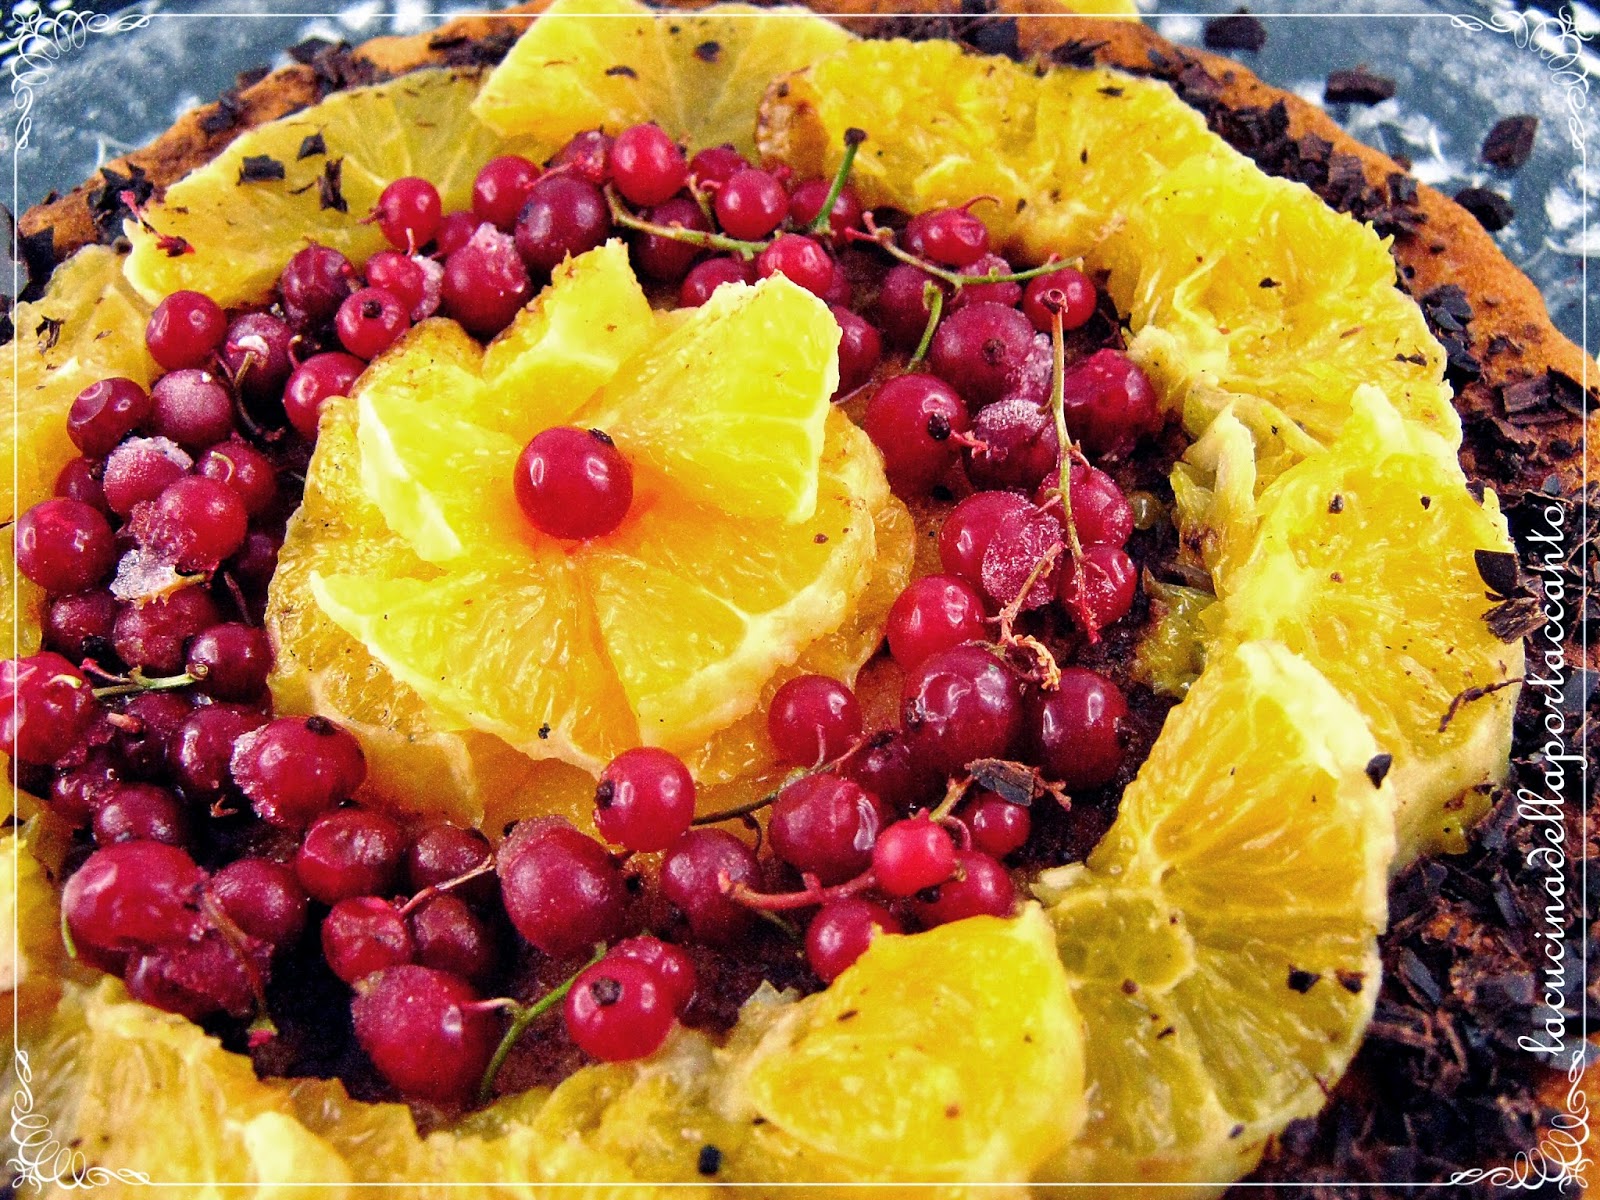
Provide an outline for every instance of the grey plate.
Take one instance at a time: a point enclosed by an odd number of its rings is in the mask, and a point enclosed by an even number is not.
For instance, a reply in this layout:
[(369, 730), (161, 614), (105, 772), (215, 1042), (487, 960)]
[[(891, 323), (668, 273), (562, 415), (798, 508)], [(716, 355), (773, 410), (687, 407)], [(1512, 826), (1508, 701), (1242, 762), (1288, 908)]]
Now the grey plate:
[[(1334, 105), (1332, 114), (1362, 141), (1410, 159), (1420, 180), (1451, 192), (1468, 185), (1490, 186), (1512, 200), (1516, 219), (1496, 237), (1506, 254), (1541, 287), (1558, 327), (1582, 341), (1586, 322), (1600, 345), (1600, 307), (1585, 313), (1583, 256), (1600, 253), (1600, 176), (1585, 169), (1573, 139), (1590, 131), (1584, 61), (1551, 57), (1576, 47), (1551, 17), (1527, 16), (1489, 0), (1414, 0), (1408, 3), (1328, 0), (1320, 4), (1279, 0), (1276, 15), (1260, 15), (1269, 33), (1264, 50), (1234, 55), (1268, 82), (1319, 102), (1328, 71), (1363, 64), (1398, 81), (1398, 96), (1373, 107)], [(152, 17), (144, 27), (118, 32), (80, 32), (33, 80), (30, 144), (16, 153), (15, 212), (88, 177), (100, 162), (149, 141), (181, 112), (217, 95), (245, 68), (287, 63), (283, 48), (311, 35), (355, 41), (380, 34), (421, 32), (469, 8), (427, 0), (376, 0), (328, 7), (331, 15), (317, 17), (317, 0), (154, 0), (125, 10), (111, 4), (80, 6)], [(1482, 138), (1499, 118), (1529, 112), (1540, 119), (1534, 156), (1514, 175), (1487, 167), (1477, 159)], [(1149, 18), (1161, 34), (1180, 43), (1200, 45), (1205, 16), (1237, 10), (1237, 0), (1154, 3)], [(1579, 5), (1574, 16), (1580, 33), (1600, 29), (1595, 11)], [(12, 151), (16, 132), (9, 121), (0, 135), (0, 151)], [(34, 0), (15, 5), (14, 22), (40, 10)], [(1502, 26), (1471, 29), (1451, 14)], [(1597, 216), (1586, 237), (1584, 215)]]

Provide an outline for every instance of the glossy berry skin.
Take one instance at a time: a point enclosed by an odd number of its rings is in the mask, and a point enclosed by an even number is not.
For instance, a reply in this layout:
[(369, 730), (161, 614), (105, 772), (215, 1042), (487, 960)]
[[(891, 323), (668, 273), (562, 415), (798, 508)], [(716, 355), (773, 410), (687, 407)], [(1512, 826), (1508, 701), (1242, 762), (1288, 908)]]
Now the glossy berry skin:
[(966, 455), (966, 474), (976, 489), (1030, 491), (1058, 476), (1060, 460), (1059, 440), (1052, 413), (1026, 399), (1010, 398), (983, 407), (973, 418), (972, 438), (984, 444), (983, 448), (968, 448)]
[(627, 959), (644, 965), (656, 974), (673, 1012), (680, 1015), (687, 1009), (694, 996), (698, 984), (697, 971), (690, 955), (679, 947), (651, 936), (639, 936), (620, 941), (607, 952), (606, 960)]
[(186, 587), (164, 598), (122, 608), (113, 625), (112, 641), (118, 655), (128, 666), (141, 668), (147, 675), (173, 675), (183, 670), (187, 641), (203, 630), (218, 623), (220, 616), (214, 603), (202, 588)]
[(539, 529), (550, 536), (574, 540), (603, 536), (616, 528), (625, 517), (633, 499), (632, 468), (609, 437), (601, 431), (558, 426), (534, 435), (517, 460), (513, 482), (516, 498), (525, 515)]
[(1114, 546), (1093, 545), (1084, 547), (1081, 568), (1069, 559), (1063, 566), (1059, 582), (1058, 596), (1063, 606), (1085, 632), (1095, 633), (1126, 615), (1130, 610), (1136, 597), (1138, 582), (1138, 569), (1124, 550)]
[(278, 718), (235, 748), (230, 763), (232, 777), (261, 819), (280, 828), (297, 830), (305, 827), (313, 818), (352, 796), (366, 777), (366, 763), (360, 744), (351, 733), (320, 716)]
[(445, 259), (467, 244), (480, 227), (489, 223), (482, 222), (469, 211), (450, 212), (444, 216), (436, 233), (433, 254), (437, 259)]
[(595, 827), (610, 842), (632, 851), (647, 852), (664, 850), (689, 828), (695, 809), (695, 785), (686, 766), (675, 755), (653, 747), (632, 748), (613, 759), (602, 773), (595, 794)]
[(234, 433), (234, 409), (232, 395), (219, 377), (206, 370), (176, 370), (157, 380), (152, 389), (153, 411), (151, 426), (153, 432), (176, 443), (191, 454), (198, 453), (208, 446), (227, 439)]
[(374, 972), (414, 961), (416, 950), (408, 924), (391, 902), (374, 896), (358, 896), (343, 899), (334, 904), (321, 926), (320, 940), (324, 958), (335, 975), (346, 983), (354, 984)]
[(250, 516), (262, 516), (278, 499), (278, 482), (276, 469), (266, 455), (241, 439), (235, 438), (212, 447), (196, 462), (195, 471), (198, 476), (218, 482), (230, 488), (239, 499)]
[(973, 848), (998, 860), (1003, 859), (1023, 845), (1031, 834), (1031, 816), (1028, 808), (1008, 802), (994, 795), (981, 795), (956, 813), (967, 826), (971, 835)]
[(559, 958), (578, 954), (614, 937), (624, 927), (629, 897), (623, 873), (604, 846), (562, 821), (523, 821), (498, 849), (497, 867), (505, 909), (514, 927), (530, 943), (548, 955)]
[(857, 895), (826, 903), (813, 918), (808, 928), (805, 941), (807, 959), (812, 971), (826, 983), (831, 982), (863, 955), (874, 937), (881, 933), (900, 934), (904, 932), (901, 922), (883, 906)]
[(481, 222), (487, 222), (507, 233), (513, 228), (532, 189), (539, 179), (539, 168), (532, 162), (517, 155), (504, 155), (491, 160), (480, 170), (474, 181), (471, 203), (473, 215)]
[(860, 738), (863, 725), (862, 711), (852, 689), (837, 680), (822, 675), (803, 675), (785, 682), (774, 695), (768, 711), (768, 733), (782, 761), (793, 766), (811, 767), (839, 758)]
[[(997, 303), (1007, 307), (1015, 307), (1023, 294), (1022, 285), (1014, 281), (999, 281), (984, 283), (968, 283), (953, 292), (946, 309), (951, 312), (979, 303)], [(1003, 257), (989, 252), (959, 270), (962, 275), (978, 279), (990, 276), (1002, 276), (1012, 274), (1014, 270), (1011, 264)]]
[(975, 916), (1009, 917), (1016, 905), (1016, 890), (1009, 874), (996, 859), (977, 851), (957, 850), (956, 855), (957, 876), (913, 900), (913, 910), (923, 925), (931, 927)]
[(873, 847), (885, 820), (880, 802), (847, 777), (828, 773), (804, 776), (783, 787), (772, 807), (768, 831), (775, 854), (798, 870), (816, 875), (826, 885), (841, 883), (863, 872), (871, 864)]
[(726, 283), (754, 283), (756, 278), (754, 263), (729, 256), (716, 256), (699, 262), (689, 269), (680, 288), (679, 303), (682, 308), (697, 307), (705, 303), (717, 288)]
[(301, 435), (309, 439), (315, 439), (322, 403), (332, 396), (347, 396), (357, 378), (365, 368), (365, 362), (352, 355), (336, 351), (314, 355), (301, 363), (292, 374), (285, 388), (283, 403), (290, 422)]
[(226, 484), (204, 476), (194, 475), (181, 478), (168, 485), (153, 503), (147, 524), (141, 520), (140, 541), (147, 547), (171, 559), (182, 572), (203, 572), (211, 570), (242, 547), (248, 528), (248, 512), (238, 493)]
[(610, 155), (614, 139), (599, 130), (586, 130), (575, 135), (547, 163), (550, 173), (567, 173), (599, 188), (611, 179)]
[(344, 808), (325, 813), (310, 825), (296, 856), (295, 871), (301, 885), (312, 898), (329, 905), (352, 896), (387, 895), (395, 889), (407, 843), (403, 830), (393, 821), (377, 811), (355, 808)]
[(494, 975), (499, 961), (496, 939), (489, 925), (462, 900), (447, 893), (427, 901), (410, 915), (411, 939), (415, 948), (414, 960), (422, 965), (456, 974), (476, 984), (482, 984)]
[(940, 265), (952, 268), (965, 268), (989, 252), (990, 241), (988, 230), (982, 221), (965, 208), (947, 208), (924, 212), (912, 217), (901, 237), (902, 244), (910, 253)]
[(527, 270), (511, 237), (485, 225), (480, 228), (463, 247), (451, 254), (446, 261), (441, 285), (441, 298), (444, 311), (476, 338), (489, 338), (507, 326), (532, 295), (532, 287)]
[(982, 596), (970, 585), (955, 575), (930, 575), (914, 580), (896, 599), (889, 612), (886, 631), (892, 657), (905, 670), (913, 670), (931, 655), (970, 641), (982, 641), (985, 637), (985, 609)]
[(228, 323), (225, 313), (213, 300), (199, 292), (183, 290), (168, 295), (154, 309), (147, 323), (145, 341), (152, 358), (167, 371), (201, 367), (210, 361), (226, 334)]
[[(832, 180), (808, 180), (796, 186), (789, 200), (789, 219), (795, 228), (805, 230), (818, 217), (832, 187)], [(863, 208), (853, 189), (846, 185), (835, 199), (829, 218), (829, 238), (836, 245), (842, 244), (848, 232), (861, 228)]]
[(18, 659), (0, 659), (0, 751), (24, 763), (48, 764), (71, 752), (93, 721), (97, 708), (88, 679), (70, 662), (58, 654), (46, 651)]
[(947, 517), (938, 534), (940, 560), (945, 572), (958, 577), (976, 588), (982, 588), (982, 564), (988, 548), (1003, 523), (1029, 507), (1027, 499), (1008, 492), (978, 492), (960, 502)]
[(727, 945), (743, 934), (756, 919), (750, 909), (726, 897), (719, 886), (719, 876), (726, 876), (729, 882), (759, 888), (762, 876), (755, 855), (750, 846), (731, 833), (715, 828), (692, 828), (676, 841), (662, 863), (661, 884), (663, 895), (686, 916), (693, 936), (697, 941)]
[(229, 776), (229, 761), (238, 739), (263, 725), (267, 719), (260, 711), (230, 704), (214, 704), (194, 709), (184, 720), (167, 745), (173, 774), (186, 795), (192, 798), (216, 796), (226, 784)]
[[(408, 889), (413, 893), (448, 882), (492, 861), (493, 852), (487, 838), (477, 830), (442, 822), (428, 827), (418, 834), (407, 851), (404, 871)], [(452, 890), (453, 894), (474, 903), (486, 903), (498, 894), (498, 885), (491, 874), (479, 877)]]
[(410, 327), (409, 306), (394, 294), (381, 288), (369, 287), (354, 292), (342, 303), (335, 317), (335, 329), (341, 345), (355, 357), (370, 361), (389, 347)]
[(632, 204), (644, 206), (659, 204), (671, 197), (687, 184), (689, 169), (682, 151), (660, 127), (654, 124), (641, 124), (626, 128), (617, 135), (611, 150), (612, 179), (619, 193)]
[(797, 285), (820, 297), (826, 297), (835, 280), (835, 264), (823, 246), (813, 238), (794, 234), (782, 234), (757, 256), (757, 272), (760, 278), (781, 274)]
[(862, 425), (884, 457), (886, 474), (895, 491), (903, 495), (923, 494), (944, 477), (958, 457), (960, 447), (951, 435), (965, 433), (970, 425), (967, 411), (959, 395), (945, 383), (927, 374), (911, 373), (890, 378), (879, 387), (869, 400)]
[(285, 322), (267, 313), (247, 313), (236, 318), (230, 326), (219, 353), (223, 369), (242, 397), (258, 403), (270, 402), (279, 396), (294, 366), (292, 354), (293, 332)]
[(1024, 722), (1020, 684), (1014, 672), (986, 648), (965, 644), (933, 655), (904, 677), (902, 689), (902, 724), (914, 758), (922, 759), (934, 769), (953, 776), (962, 772), (970, 761), (982, 758), (1008, 758), (1023, 732)]
[(607, 958), (580, 973), (563, 1003), (566, 1029), (578, 1047), (591, 1057), (608, 1063), (642, 1059), (654, 1053), (666, 1039), (674, 1020), (673, 1002), (661, 978), (647, 965), (627, 958)]
[(417, 259), (396, 251), (381, 251), (368, 260), (365, 269), (369, 287), (389, 292), (399, 300), (414, 322), (432, 311), (428, 306), (429, 274)]
[(1108, 349), (1098, 351), (1066, 371), (1063, 380), (1064, 411), (1069, 431), (1080, 440), (1091, 455), (1120, 458), (1130, 452), (1139, 438), (1160, 429), (1161, 420), (1156, 392), (1144, 371), (1119, 351)]
[(262, 696), (272, 664), (272, 653), (265, 629), (229, 621), (209, 627), (194, 637), (187, 646), (185, 670), (198, 680), (197, 689), (218, 699), (232, 701), (252, 701)]
[(870, 381), (882, 357), (883, 347), (881, 334), (872, 324), (845, 306), (834, 304), (829, 308), (842, 333), (838, 353), (840, 382), (833, 398), (836, 401)]
[[(1074, 462), (1071, 468), (1069, 480), (1073, 520), (1081, 545), (1100, 545), (1121, 548), (1126, 544), (1134, 528), (1134, 515), (1130, 503), (1112, 478), (1097, 468)], [(1046, 478), (1036, 502), (1060, 519), (1064, 511), (1058, 496), (1046, 495), (1052, 487), (1059, 488), (1059, 481)]]
[(117, 555), (115, 538), (105, 516), (100, 511), (78, 500), (54, 498), (38, 502), (15, 521), (15, 562), (20, 573), (49, 592), (59, 594), (81, 591), (104, 580), (115, 566)]
[[(397, 249), (409, 255), (433, 239), (443, 215), (442, 201), (436, 188), (428, 180), (414, 176), (400, 177), (388, 184), (380, 194), (372, 214), (384, 236)], [(473, 197), (476, 203), (476, 186)]]
[(309, 901), (292, 868), (267, 858), (247, 857), (235, 860), (218, 870), (208, 882), (208, 892), (233, 922), (246, 933), (274, 947), (284, 947), (297, 940), (305, 930)]
[(103, 458), (125, 437), (139, 429), (149, 420), (153, 412), (153, 405), (147, 392), (133, 380), (113, 376), (90, 384), (77, 394), (68, 412), (67, 431), (70, 438), (83, 454), (91, 458)]
[(314, 243), (295, 253), (279, 277), (279, 288), (290, 322), (300, 327), (317, 326), (331, 320), (345, 298), (354, 290), (356, 275), (353, 265), (339, 251)]
[(917, 346), (924, 334), (931, 312), (927, 299), (927, 289), (930, 282), (937, 290), (948, 291), (947, 286), (934, 280), (923, 271), (911, 264), (901, 263), (889, 269), (882, 279), (875, 312), (876, 322), (892, 344), (908, 350)]
[(955, 846), (948, 832), (923, 813), (888, 826), (879, 836), (872, 855), (872, 868), (879, 890), (892, 897), (904, 898), (950, 879), (955, 866)]
[(528, 269), (536, 274), (547, 274), (569, 256), (574, 257), (602, 244), (611, 232), (611, 220), (605, 199), (597, 187), (581, 179), (566, 175), (551, 174), (543, 179), (531, 190), (515, 225), (515, 245)]
[(160, 691), (135, 694), (123, 706), (123, 715), (131, 720), (132, 727), (120, 730), (114, 744), (118, 757), (132, 777), (159, 781), (166, 778), (176, 759), (180, 736), (186, 722), (194, 711), (187, 698), (175, 692)]
[(1069, 790), (1103, 786), (1115, 778), (1126, 753), (1121, 729), (1128, 716), (1128, 705), (1122, 692), (1111, 679), (1085, 668), (1063, 667), (1060, 687), (1046, 694), (1034, 705), (1031, 722), (1031, 747), (1046, 777), (1063, 783)]
[(109, 511), (97, 465), (89, 458), (79, 457), (68, 460), (57, 475), (52, 491), (53, 496), (76, 500), (102, 511)]
[(202, 925), (197, 903), (205, 875), (184, 850), (152, 841), (131, 841), (97, 849), (66, 882), (62, 895), (62, 909), (68, 929), (77, 945), (114, 953), (124, 953), (138, 949), (182, 943), (197, 935)]
[(1026, 318), (1013, 308), (993, 303), (976, 303), (952, 312), (941, 321), (929, 348), (929, 363), (934, 372), (956, 389), (972, 405), (985, 405), (1000, 400), (1019, 379), (1033, 344), (1034, 330)]
[(448, 973), (413, 964), (391, 967), (364, 982), (351, 1006), (356, 1039), (383, 1077), (404, 1095), (447, 1105), (467, 1104), (474, 1095), (502, 1034), (502, 1019), (497, 1009), (480, 1007), (478, 994), (466, 981)]
[(101, 796), (99, 805), (93, 815), (92, 827), (96, 844), (103, 846), (125, 841), (146, 840), (182, 847), (189, 841), (189, 827), (184, 808), (169, 790), (149, 783), (124, 782), (111, 785)]
[(1081, 272), (1072, 268), (1063, 269), (1029, 280), (1023, 292), (1021, 310), (1038, 332), (1048, 333), (1052, 331), (1054, 318), (1051, 301), (1060, 312), (1063, 330), (1075, 330), (1087, 323), (1095, 313), (1098, 300), (1093, 282)]
[(713, 208), (718, 224), (729, 237), (746, 240), (761, 240), (774, 231), (783, 221), (789, 209), (789, 197), (776, 177), (765, 171), (754, 168), (744, 168), (734, 173), (716, 192)]
[[(675, 283), (683, 280), (702, 248), (692, 243), (651, 233), (642, 233), (635, 236), (632, 244), (633, 258), (643, 275), (658, 282)], [(664, 227), (709, 233), (709, 223), (696, 203), (686, 197), (674, 197), (652, 208), (645, 214), (648, 221)]]
[(726, 143), (719, 146), (709, 147), (698, 152), (689, 160), (690, 179), (703, 190), (713, 192), (739, 171), (751, 167), (749, 161), (731, 145)]
[(108, 666), (114, 655), (111, 639), (115, 621), (122, 606), (107, 590), (96, 589), (61, 596), (50, 603), (43, 620), (43, 639), (47, 648), (58, 651), (74, 663), (87, 658), (95, 659)]
[(878, 797), (887, 812), (904, 815), (931, 800), (936, 781), (921, 765), (913, 761), (904, 734), (886, 730), (873, 734), (865, 744), (841, 764), (839, 773), (852, 780), (869, 793)]

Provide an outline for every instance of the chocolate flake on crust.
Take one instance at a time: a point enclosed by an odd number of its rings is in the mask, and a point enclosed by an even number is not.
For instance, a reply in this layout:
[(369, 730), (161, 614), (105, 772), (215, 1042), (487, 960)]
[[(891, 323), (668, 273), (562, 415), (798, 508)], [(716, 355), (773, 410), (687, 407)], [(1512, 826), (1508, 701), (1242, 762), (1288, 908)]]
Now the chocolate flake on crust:
[(1267, 29), (1261, 22), (1242, 8), (1238, 13), (1209, 20), (1204, 24), (1203, 43), (1209, 49), (1227, 51), (1242, 50), (1254, 52), (1260, 51), (1267, 43)]
[(123, 235), (123, 221), (137, 216), (136, 210), (147, 202), (157, 190), (139, 165), (130, 165), (126, 176), (109, 167), (102, 167), (100, 173), (103, 183), (90, 192), (88, 199), (89, 212), (97, 231), (101, 244), (110, 244)]
[(1480, 158), (1488, 164), (1507, 170), (1517, 170), (1527, 162), (1532, 153), (1538, 121), (1537, 117), (1526, 113), (1507, 117), (1499, 121), (1485, 138), (1480, 151)]

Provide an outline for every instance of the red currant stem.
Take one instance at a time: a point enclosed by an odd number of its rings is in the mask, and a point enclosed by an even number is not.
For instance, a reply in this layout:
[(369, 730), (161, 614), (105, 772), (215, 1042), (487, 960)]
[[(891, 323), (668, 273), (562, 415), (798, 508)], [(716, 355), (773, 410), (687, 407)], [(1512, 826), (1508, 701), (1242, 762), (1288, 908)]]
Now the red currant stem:
[(944, 299), (943, 290), (931, 281), (924, 283), (923, 296), (924, 302), (928, 308), (929, 314), (923, 333), (914, 353), (908, 361), (907, 368), (915, 368), (926, 355), (942, 315)]
[(944, 820), (941, 824), (951, 835), (952, 839), (960, 850), (970, 850), (972, 843), (971, 831), (966, 822), (952, 815)]
[(700, 185), (698, 181), (691, 179), (689, 187), (689, 191), (692, 198), (709, 224), (715, 225), (716, 221), (712, 199), (705, 188)]
[(624, 207), (612, 188), (606, 187), (605, 193), (613, 221), (623, 227), (706, 248), (731, 251), (748, 260), (767, 248), (768, 242), (746, 241), (719, 234), (686, 229), (678, 223), (666, 225), (647, 221), (630, 212)]
[(494, 857), (489, 854), (481, 864), (457, 876), (423, 888), (408, 900), (398, 911), (398, 915), (404, 917), (408, 916), (419, 907), (444, 894), (473, 880), (491, 872), (494, 868)]
[(480, 1082), (479, 1093), (480, 1102), (486, 1102), (492, 1098), (493, 1083), (500, 1069), (513, 1048), (533, 1022), (560, 1004), (580, 975), (604, 956), (607, 947), (602, 943), (597, 946), (595, 952), (585, 964), (538, 1000), (525, 1007), (512, 1002), (510, 1009), (514, 1014), (511, 1022), (495, 1051)]
[(695, 816), (691, 821), (691, 825), (696, 826), (712, 825), (749, 816), (773, 804), (779, 793), (775, 791), (756, 800), (731, 808)]
[(69, 958), (75, 960), (80, 956), (70, 930), (67, 913), (63, 907), (59, 917), (59, 925), (62, 941)]
[(1059, 689), (1061, 677), (1060, 667), (1051, 651), (1037, 639), (1031, 636), (1017, 636), (1013, 634), (1006, 638), (1005, 645), (1031, 656), (1033, 663), (1020, 668), (1028, 679), (1038, 684), (1042, 691), (1053, 691)]
[(782, 787), (754, 801), (735, 807), (695, 816), (690, 823), (695, 826), (710, 825), (748, 817), (774, 803), (782, 789), (799, 780), (811, 775), (830, 772), (838, 769), (872, 740), (876, 733), (869, 732), (861, 735), (845, 750), (835, 758), (810, 768), (794, 771), (785, 777)]
[(775, 927), (791, 941), (798, 944), (803, 943), (803, 937), (790, 921), (775, 912), (760, 908), (753, 910), (757, 916)]
[(844, 136), (844, 149), (840, 165), (834, 176), (829, 190), (817, 215), (806, 228), (805, 232), (814, 235), (821, 235), (830, 232), (832, 209), (846, 184), (860, 145), (866, 140), (866, 134), (861, 130), (853, 127), (846, 130)]
[(948, 819), (967, 793), (974, 781), (971, 775), (964, 775), (958, 779), (953, 779), (948, 783), (946, 793), (940, 804), (928, 815), (931, 822), (942, 823)]
[(947, 440), (952, 443), (979, 452), (988, 452), (990, 448), (989, 443), (968, 433), (958, 432), (952, 432)]
[(127, 675), (126, 681), (92, 689), (92, 695), (97, 699), (150, 691), (172, 690), (199, 683), (205, 672), (201, 671), (199, 675), (188, 672), (173, 676), (149, 678), (144, 676), (140, 668), (136, 668)]
[(256, 965), (246, 949), (248, 936), (207, 893), (202, 893), (200, 900), (201, 910), (216, 927), (224, 940), (240, 962), (256, 1001), (258, 1011), (265, 1012), (267, 1007), (264, 982)]
[(957, 290), (965, 286), (1025, 281), (1060, 270), (1065, 265), (1062, 260), (1052, 259), (1041, 265), (1018, 272), (966, 275), (938, 266), (903, 249), (895, 242), (892, 230), (876, 227), (870, 212), (864, 216), (867, 233), (852, 232), (853, 239), (874, 242), (896, 259), (916, 267), (928, 274), (949, 284)]
[(1013, 627), (1020, 614), (1027, 597), (1035, 585), (1055, 564), (1061, 553), (1061, 544), (1057, 543), (1043, 554), (1029, 573), (1017, 594), (1001, 611), (998, 617), (1000, 632), (1000, 642), (1004, 645), (1015, 644), (1016, 640), (1013, 635)]
[(801, 891), (789, 893), (760, 893), (741, 881), (735, 882), (724, 873), (719, 874), (718, 885), (723, 894), (738, 903), (759, 911), (782, 911), (819, 906), (833, 900), (848, 898), (876, 886), (876, 877), (870, 869), (861, 875), (833, 887), (823, 887), (814, 875), (803, 874), (802, 879), (805, 885)]
[(1043, 299), (1052, 316), (1052, 379), (1051, 406), (1060, 448), (1059, 477), (1065, 530), (1075, 569), (1081, 568), (1083, 553), (1073, 517), (1070, 484), (1070, 468), (1074, 447), (1067, 429), (1064, 408), (1064, 330), (1061, 310), (1066, 298), (1052, 288)]

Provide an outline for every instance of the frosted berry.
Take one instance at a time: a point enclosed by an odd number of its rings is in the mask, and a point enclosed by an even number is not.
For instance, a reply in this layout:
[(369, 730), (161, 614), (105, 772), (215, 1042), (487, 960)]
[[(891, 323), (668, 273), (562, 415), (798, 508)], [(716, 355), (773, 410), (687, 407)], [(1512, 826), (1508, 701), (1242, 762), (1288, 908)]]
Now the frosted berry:
[(351, 797), (366, 777), (366, 762), (359, 742), (347, 731), (322, 716), (278, 718), (236, 748), (230, 762), (231, 775), (256, 812), (267, 823), (291, 830), (301, 829), (317, 815)]
[(234, 399), (222, 379), (208, 371), (193, 369), (173, 371), (157, 380), (152, 389), (153, 413), (150, 427), (157, 436), (171, 440), (193, 455), (208, 446), (227, 439), (234, 431)]

